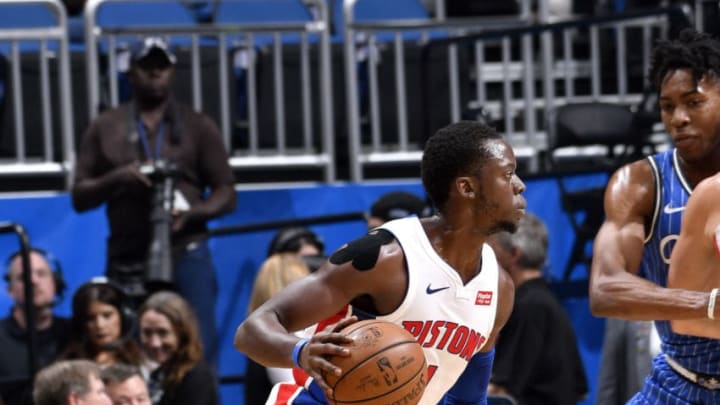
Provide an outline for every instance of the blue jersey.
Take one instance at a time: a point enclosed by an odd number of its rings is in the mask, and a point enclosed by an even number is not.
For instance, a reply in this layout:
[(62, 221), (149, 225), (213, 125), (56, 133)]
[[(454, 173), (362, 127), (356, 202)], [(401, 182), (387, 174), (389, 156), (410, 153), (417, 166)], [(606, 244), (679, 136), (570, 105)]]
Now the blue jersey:
[[(666, 287), (670, 261), (670, 255), (680, 233), (682, 214), (692, 190), (690, 185), (681, 173), (676, 148), (666, 152), (657, 154), (648, 158), (654, 173), (656, 188), (655, 205), (652, 224), (644, 249), (639, 271), (639, 275), (661, 286)], [(720, 375), (720, 340), (682, 335), (673, 333), (669, 321), (656, 321), (655, 323), (662, 342), (662, 351), (670, 356), (687, 369), (703, 374)]]

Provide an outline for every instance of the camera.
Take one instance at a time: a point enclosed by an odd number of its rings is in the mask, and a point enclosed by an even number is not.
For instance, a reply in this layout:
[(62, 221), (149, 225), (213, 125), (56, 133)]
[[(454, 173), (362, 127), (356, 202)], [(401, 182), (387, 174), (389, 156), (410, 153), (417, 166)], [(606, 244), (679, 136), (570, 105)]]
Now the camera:
[(149, 220), (152, 227), (152, 236), (149, 248), (145, 278), (145, 285), (149, 292), (171, 288), (174, 284), (174, 275), (171, 238), (172, 230), (175, 188), (179, 173), (177, 165), (166, 160), (157, 160), (151, 165), (145, 165), (141, 167), (141, 173), (145, 174), (152, 182), (152, 206)]

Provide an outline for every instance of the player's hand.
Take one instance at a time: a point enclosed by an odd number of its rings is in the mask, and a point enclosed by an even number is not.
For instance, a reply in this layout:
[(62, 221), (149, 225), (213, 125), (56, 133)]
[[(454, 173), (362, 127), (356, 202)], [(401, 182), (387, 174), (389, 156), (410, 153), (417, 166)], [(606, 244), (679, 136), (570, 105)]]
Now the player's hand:
[(350, 355), (350, 351), (345, 345), (352, 343), (353, 339), (346, 335), (338, 332), (346, 327), (358, 321), (357, 317), (353, 316), (337, 323), (314, 335), (303, 348), (300, 354), (299, 361), (301, 368), (318, 383), (328, 397), (332, 397), (332, 389), (328, 385), (323, 376), (324, 373), (332, 373), (339, 376), (343, 371), (327, 359), (332, 356), (339, 356), (346, 357)]

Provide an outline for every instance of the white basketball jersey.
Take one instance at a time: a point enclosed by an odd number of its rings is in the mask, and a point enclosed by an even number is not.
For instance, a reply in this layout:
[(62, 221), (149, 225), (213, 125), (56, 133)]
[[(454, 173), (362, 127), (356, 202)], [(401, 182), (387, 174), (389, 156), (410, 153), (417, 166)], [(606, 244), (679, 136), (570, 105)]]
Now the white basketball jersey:
[(424, 350), (428, 366), (428, 383), (420, 405), (436, 405), (465, 369), (470, 358), (483, 347), (491, 333), (495, 321), (498, 296), (498, 266), (493, 250), (487, 245), (482, 246), (482, 270), (465, 285), (458, 273), (437, 254), (416, 216), (387, 222), (382, 227), (394, 235), (403, 249), (408, 269), (408, 289), (407, 294), (398, 309), (391, 313), (377, 318), (399, 324), (413, 334)]

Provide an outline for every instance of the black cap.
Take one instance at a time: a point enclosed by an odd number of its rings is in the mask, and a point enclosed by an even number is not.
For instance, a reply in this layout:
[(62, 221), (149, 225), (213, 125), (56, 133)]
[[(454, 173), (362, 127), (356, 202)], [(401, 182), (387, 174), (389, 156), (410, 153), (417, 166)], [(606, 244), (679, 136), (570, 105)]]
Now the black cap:
[(147, 57), (153, 52), (161, 52), (172, 66), (176, 63), (176, 56), (171, 51), (167, 43), (162, 37), (152, 36), (144, 39), (133, 44), (130, 49), (131, 63), (136, 63)]
[(413, 214), (422, 217), (426, 211), (426, 204), (421, 198), (414, 194), (407, 192), (398, 191), (388, 193), (380, 197), (371, 207), (370, 216), (380, 218), (384, 221), (388, 221), (406, 217)]

